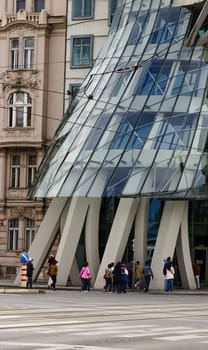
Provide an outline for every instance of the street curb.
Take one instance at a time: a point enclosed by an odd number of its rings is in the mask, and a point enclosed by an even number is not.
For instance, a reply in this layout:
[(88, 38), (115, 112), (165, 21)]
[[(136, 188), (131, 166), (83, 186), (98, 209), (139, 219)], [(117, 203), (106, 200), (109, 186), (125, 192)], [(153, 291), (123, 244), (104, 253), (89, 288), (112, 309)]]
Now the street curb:
[(0, 294), (34, 294), (45, 293), (45, 291), (44, 290), (36, 289), (29, 289), (13, 288), (0, 288)]

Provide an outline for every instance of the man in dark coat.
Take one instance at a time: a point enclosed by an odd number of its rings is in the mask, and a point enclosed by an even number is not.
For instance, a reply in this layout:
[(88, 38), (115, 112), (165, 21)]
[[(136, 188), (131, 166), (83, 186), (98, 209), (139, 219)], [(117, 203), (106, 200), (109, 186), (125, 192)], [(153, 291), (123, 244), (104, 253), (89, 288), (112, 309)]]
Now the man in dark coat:
[(29, 262), (27, 264), (27, 283), (26, 287), (28, 290), (28, 288), (32, 289), (32, 279), (34, 267), (32, 261), (34, 260), (31, 258), (29, 258)]

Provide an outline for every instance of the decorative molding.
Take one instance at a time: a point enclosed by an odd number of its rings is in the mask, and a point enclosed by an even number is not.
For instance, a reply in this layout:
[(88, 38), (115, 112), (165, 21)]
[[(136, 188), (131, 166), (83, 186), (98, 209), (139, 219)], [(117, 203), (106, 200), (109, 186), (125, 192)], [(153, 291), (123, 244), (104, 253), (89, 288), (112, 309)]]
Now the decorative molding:
[(40, 84), (41, 80), (37, 78), (39, 78), (39, 74), (37, 70), (22, 70), (18, 69), (13, 71), (14, 70), (7, 71), (1, 74), (0, 77), (1, 82), (3, 91), (10, 92), (8, 91), (16, 89), (14, 90), (28, 89), (32, 89), (37, 88)]

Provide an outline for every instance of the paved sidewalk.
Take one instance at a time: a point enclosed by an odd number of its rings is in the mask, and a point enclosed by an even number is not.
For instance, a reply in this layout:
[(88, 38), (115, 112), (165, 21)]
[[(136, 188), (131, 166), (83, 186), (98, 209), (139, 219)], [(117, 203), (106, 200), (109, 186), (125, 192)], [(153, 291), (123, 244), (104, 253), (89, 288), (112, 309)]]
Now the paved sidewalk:
[[(15, 279), (8, 279), (0, 278), (0, 294), (5, 293), (29, 294), (44, 293), (48, 290), (47, 285), (47, 281), (35, 282), (33, 282), (33, 289), (27, 289), (18, 285), (14, 284)], [(162, 290), (154, 290), (154, 291), (150, 289), (150, 294), (163, 294), (168, 295), (166, 294), (181, 295), (208, 295), (208, 286), (202, 286), (202, 288), (193, 290), (188, 290), (181, 288), (174, 289), (174, 291), (172, 292), (166, 292)], [(80, 286), (58, 286), (57, 284), (57, 290), (72, 290), (70, 291), (77, 290), (75, 291), (80, 290)], [(129, 292), (136, 293), (143, 293), (143, 291), (141, 290), (131, 290), (130, 288)], [(104, 290), (100, 289), (95, 290), (97, 291), (104, 292), (102, 291)], [(92, 287), (92, 291), (94, 290)]]

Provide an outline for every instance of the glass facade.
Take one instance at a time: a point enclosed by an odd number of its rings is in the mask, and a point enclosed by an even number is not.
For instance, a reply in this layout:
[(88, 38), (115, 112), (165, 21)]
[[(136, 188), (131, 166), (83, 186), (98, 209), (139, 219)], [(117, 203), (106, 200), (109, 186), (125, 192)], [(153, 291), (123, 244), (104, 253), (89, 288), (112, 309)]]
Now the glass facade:
[[(191, 19), (191, 13), (188, 9), (171, 5), (171, 1), (165, 0), (144, 1), (136, 0), (132, 1), (123, 1), (121, 6), (117, 9), (108, 37), (91, 71), (81, 87), (72, 112), (69, 110), (57, 132), (41, 168), (35, 184), (30, 193), (37, 197), (78, 196), (101, 197), (142, 196), (172, 198), (191, 198), (196, 195), (200, 198), (207, 196), (207, 159), (206, 149), (208, 120), (206, 99), (207, 93), (208, 68), (206, 60), (206, 48), (202, 46), (188, 47), (184, 45)], [(81, 50), (81, 46), (77, 46), (73, 60), (79, 63), (88, 63), (88, 55), (84, 54), (86, 49)]]

